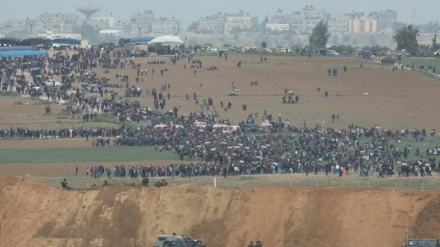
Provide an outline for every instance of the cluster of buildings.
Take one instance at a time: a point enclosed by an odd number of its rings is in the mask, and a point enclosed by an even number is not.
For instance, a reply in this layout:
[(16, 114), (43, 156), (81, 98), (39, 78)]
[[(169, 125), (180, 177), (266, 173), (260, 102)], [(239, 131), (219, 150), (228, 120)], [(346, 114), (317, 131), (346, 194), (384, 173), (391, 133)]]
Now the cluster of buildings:
[(176, 18), (169, 19), (162, 17), (157, 19), (151, 10), (147, 10), (143, 12), (137, 13), (132, 16), (127, 20), (123, 20), (116, 17), (111, 14), (107, 16), (93, 16), (93, 14), (99, 11), (99, 8), (89, 6), (85, 7), (77, 8), (79, 12), (85, 15), (85, 19), (80, 17), (80, 14), (45, 13), (38, 15), (36, 19), (16, 20), (11, 20), (0, 25), (0, 37), (14, 37), (19, 38), (42, 37), (50, 39), (59, 38), (66, 38), (81, 39), (81, 35), (83, 24), (88, 24), (104, 38), (109, 36), (118, 37), (124, 36), (137, 37), (144, 36), (151, 33), (177, 35), (180, 31), (180, 23)]
[[(344, 13), (334, 17), (324, 10), (307, 5), (299, 11), (285, 13), (280, 8), (260, 24), (258, 18), (242, 11), (234, 13), (221, 13), (201, 18), (190, 25), (187, 30), (197, 33), (229, 35), (242, 32), (288, 32), (292, 34), (307, 34), (311, 33), (316, 24), (322, 20), (327, 21), (330, 33), (369, 33), (384, 32), (391, 33), (397, 21), (397, 11), (389, 10), (371, 13), (367, 15), (363, 13)], [(141, 37), (153, 33), (161, 35), (178, 35), (181, 31), (180, 21), (174, 18), (156, 18), (152, 10), (136, 13), (127, 20), (119, 19), (111, 14), (107, 16), (95, 16), (94, 14), (100, 10), (96, 7), (87, 6), (77, 8), (78, 14), (44, 13), (39, 15), (36, 19), (12, 20), (0, 25), (0, 36), (21, 38), (38, 37), (45, 37), (50, 39), (59, 38), (66, 38), (81, 39), (80, 33), (84, 33), (83, 24), (88, 24), (104, 39), (108, 37)], [(85, 14), (85, 19), (79, 17), (80, 13)]]
[(373, 12), (368, 15), (356, 12), (339, 14), (336, 18), (332, 18), (331, 14), (322, 9), (318, 9), (313, 6), (307, 5), (300, 11), (285, 14), (281, 9), (277, 10), (271, 17), (269, 21), (265, 24), (265, 28), (272, 31), (289, 31), (298, 34), (304, 34), (311, 33), (316, 24), (322, 20), (327, 21), (329, 30), (332, 33), (364, 33), (387, 32), (392, 32), (394, 26), (397, 22), (397, 11), (393, 10), (388, 10), (377, 12)]
[(277, 32), (289, 32), (293, 34), (307, 34), (311, 33), (314, 27), (322, 20), (327, 21), (330, 33), (363, 33), (386, 32), (392, 32), (394, 26), (397, 22), (397, 11), (393, 10), (389, 10), (378, 12), (374, 12), (367, 15), (363, 13), (347, 13), (341, 14), (334, 18), (332, 18), (331, 14), (322, 9), (315, 8), (314, 6), (306, 5), (302, 10), (289, 13), (284, 13), (280, 8), (262, 23), (262, 28), (258, 28), (258, 19), (242, 12), (235, 14), (218, 14), (201, 18), (190, 26), (190, 30), (198, 33), (213, 34), (229, 34), (240, 31), (249, 31), (262, 30)]

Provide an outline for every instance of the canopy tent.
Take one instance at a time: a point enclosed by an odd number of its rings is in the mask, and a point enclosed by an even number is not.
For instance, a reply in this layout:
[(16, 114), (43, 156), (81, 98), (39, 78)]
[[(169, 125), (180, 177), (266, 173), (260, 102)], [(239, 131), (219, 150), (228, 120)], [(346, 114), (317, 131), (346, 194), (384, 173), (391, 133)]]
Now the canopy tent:
[(165, 124), (158, 124), (154, 126), (154, 129), (162, 129), (167, 128), (169, 127)]
[(262, 127), (272, 127), (272, 125), (269, 121), (265, 121), (259, 125)]
[(23, 39), (21, 42), (22, 45), (49, 45), (53, 42), (51, 40), (44, 38), (29, 38), (27, 39)]
[(0, 46), (7, 45), (21, 45), (21, 41), (19, 39), (11, 38), (0, 38)]
[(225, 124), (221, 124), (217, 123), (213, 125), (213, 128), (224, 128), (229, 126)]
[(81, 40), (70, 38), (59, 38), (55, 39), (52, 39), (52, 43), (54, 44), (58, 44), (73, 45), (79, 45), (81, 44)]
[(15, 50), (33, 50), (33, 47), (31, 46), (7, 46), (5, 47), (0, 47), (0, 52)]
[(205, 128), (207, 124), (205, 123), (207, 122), (201, 122), (197, 121), (193, 124), (197, 127)]
[(149, 41), (148, 44), (163, 43), (174, 43), (181, 44), (185, 43), (179, 38), (181, 37), (177, 36), (165, 35), (166, 36), (162, 36), (152, 39), (154, 40)]
[(123, 38), (119, 39), (119, 45), (123, 46), (125, 44), (138, 44), (147, 43), (155, 39), (155, 37), (151, 37), (150, 36), (146, 37), (141, 37)]
[(26, 56), (39, 56), (48, 55), (48, 52), (44, 50), (10, 50), (8, 51), (0, 51), (0, 57), (9, 57)]

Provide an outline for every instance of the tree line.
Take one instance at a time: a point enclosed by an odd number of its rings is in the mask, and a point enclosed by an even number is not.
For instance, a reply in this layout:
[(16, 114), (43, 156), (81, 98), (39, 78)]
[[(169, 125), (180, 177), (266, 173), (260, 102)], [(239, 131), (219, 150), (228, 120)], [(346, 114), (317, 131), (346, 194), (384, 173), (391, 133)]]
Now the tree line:
[[(397, 44), (397, 50), (404, 50), (411, 54), (417, 54), (430, 52), (434, 52), (440, 49), (440, 45), (437, 41), (437, 33), (434, 34), (431, 45), (419, 45), (417, 38), (419, 36), (420, 30), (418, 27), (412, 24), (407, 24), (409, 25), (404, 25), (396, 31), (396, 33), (393, 37)], [(317, 49), (325, 49), (329, 40), (331, 36), (328, 30), (328, 23), (322, 19), (313, 29), (309, 39), (309, 43), (310, 47)], [(340, 53), (348, 52), (350, 55), (354, 50), (354, 48), (350, 46), (340, 46), (334, 46), (330, 48)], [(373, 54), (381, 50), (390, 50), (387, 47), (374, 46), (368, 48)]]

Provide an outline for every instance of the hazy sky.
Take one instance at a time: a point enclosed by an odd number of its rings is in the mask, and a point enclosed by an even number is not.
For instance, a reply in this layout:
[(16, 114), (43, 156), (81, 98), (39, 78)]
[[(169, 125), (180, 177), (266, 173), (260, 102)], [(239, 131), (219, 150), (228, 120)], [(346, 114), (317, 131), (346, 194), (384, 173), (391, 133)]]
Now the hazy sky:
[(32, 19), (36, 17), (40, 13), (47, 12), (76, 13), (75, 7), (90, 5), (102, 7), (97, 15), (108, 15), (112, 12), (114, 16), (124, 19), (128, 19), (132, 14), (146, 10), (152, 10), (157, 18), (162, 17), (172, 18), (173, 16), (182, 21), (184, 29), (193, 21), (199, 19), (199, 17), (211, 15), (219, 12), (226, 13), (236, 12), (238, 7), (246, 13), (247, 12), (254, 16), (258, 16), (260, 23), (268, 13), (269, 17), (279, 8), (283, 9), (284, 13), (300, 10), (306, 5), (312, 5), (330, 12), (334, 18), (338, 13), (351, 12), (365, 12), (367, 15), (369, 12), (390, 9), (397, 10), (399, 21), (411, 23), (414, 9), (416, 10), (416, 23), (425, 23), (431, 21), (440, 21), (440, 0), (365, 0), (361, 1), (353, 0), (310, 0), (306, 1), (294, 0), (158, 0), (154, 1), (150, 0), (124, 0), (120, 1), (116, 0), (13, 0), (9, 1), (3, 1), (0, 5), (1, 12), (0, 17), (0, 22), (3, 23), (8, 20), (25, 19), (28, 17)]

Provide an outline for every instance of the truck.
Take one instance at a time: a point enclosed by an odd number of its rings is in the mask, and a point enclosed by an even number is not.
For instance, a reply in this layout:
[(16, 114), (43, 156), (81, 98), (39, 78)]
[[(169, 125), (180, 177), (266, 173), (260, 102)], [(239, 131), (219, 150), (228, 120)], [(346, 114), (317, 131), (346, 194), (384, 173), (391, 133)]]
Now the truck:
[(191, 238), (192, 237), (178, 235), (174, 233), (170, 235), (157, 235), (155, 238), (155, 243), (153, 247), (206, 247), (206, 245), (203, 245), (201, 241)]
[(440, 247), (440, 243), (438, 239), (408, 239), (406, 243), (403, 244), (403, 247)]

